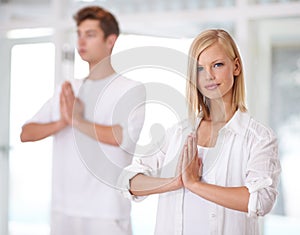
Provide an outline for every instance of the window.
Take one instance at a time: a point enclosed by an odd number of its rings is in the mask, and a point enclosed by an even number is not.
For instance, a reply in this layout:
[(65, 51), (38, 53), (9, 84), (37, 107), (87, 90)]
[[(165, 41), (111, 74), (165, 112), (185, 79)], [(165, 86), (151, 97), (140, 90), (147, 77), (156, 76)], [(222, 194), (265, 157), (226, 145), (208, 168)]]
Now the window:
[(12, 147), (10, 154), (10, 192), (9, 215), (9, 229), (11, 235), (24, 235), (28, 234), (35, 235), (46, 235), (49, 231), (49, 214), (51, 194), (51, 166), (52, 144), (51, 139), (47, 139), (34, 143), (20, 143), (19, 137), (22, 125), (38, 111), (46, 100), (52, 96), (54, 84), (54, 45), (51, 43), (37, 43), (33, 44), (19, 44), (14, 46), (11, 51), (11, 78), (10, 119), (10, 144)]
[[(180, 100), (184, 100), (185, 92), (185, 77), (180, 72), (186, 73), (187, 54), (192, 39), (176, 39), (156, 37), (132, 35), (120, 35), (114, 48), (112, 58), (112, 63), (117, 72), (128, 78), (142, 82), (145, 86), (147, 90), (146, 116), (144, 126), (137, 146), (143, 146), (147, 144), (151, 141), (151, 133), (155, 127), (159, 126), (166, 129), (177, 122), (181, 111), (175, 110), (179, 103), (173, 103), (175, 99), (172, 101), (163, 100), (163, 97), (167, 97), (169, 93), (160, 93), (158, 89), (163, 92), (174, 92)], [(152, 235), (154, 231), (156, 212), (157, 195), (153, 195), (138, 203), (132, 202), (132, 215), (133, 231), (135, 235), (143, 234), (144, 235)], [(165, 55), (168, 60), (176, 59), (172, 55), (178, 56), (184, 63), (177, 67), (169, 66), (163, 66), (163, 63), (158, 62), (162, 54), (153, 55), (153, 50), (161, 48), (168, 48)], [(77, 54), (75, 57), (75, 77), (80, 78), (87, 73), (87, 67)], [(152, 59), (157, 60), (152, 64), (139, 62), (149, 56), (154, 56)], [(151, 93), (156, 93), (153, 101)], [(176, 61), (171, 61), (171, 64), (176, 64)], [(130, 63), (126, 64), (126, 60), (130, 60)], [(131, 55), (134, 50), (135, 52), (134, 56)], [(148, 54), (138, 54), (145, 52)], [(151, 46), (155, 48), (148, 48)], [(151, 62), (151, 57), (149, 60)]]

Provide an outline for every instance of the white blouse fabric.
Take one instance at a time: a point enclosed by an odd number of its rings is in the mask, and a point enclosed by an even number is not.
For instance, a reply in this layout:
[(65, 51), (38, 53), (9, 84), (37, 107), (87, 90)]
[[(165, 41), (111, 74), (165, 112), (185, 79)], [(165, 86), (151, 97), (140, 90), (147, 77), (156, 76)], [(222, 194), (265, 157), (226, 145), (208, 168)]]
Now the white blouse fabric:
[[(205, 235), (259, 235), (258, 216), (262, 216), (270, 212), (274, 204), (278, 193), (277, 187), (281, 170), (280, 163), (278, 157), (278, 147), (277, 140), (272, 130), (264, 126), (255, 120), (246, 112), (242, 112), (238, 110), (232, 118), (219, 132), (218, 138), (215, 147), (208, 151), (206, 164), (203, 167), (203, 174), (206, 174), (207, 170), (205, 166), (210, 166), (214, 168), (214, 174), (209, 183), (227, 187), (246, 186), (250, 193), (250, 197), (248, 205), (248, 214), (240, 211), (228, 209), (213, 203), (208, 209), (209, 233), (201, 233), (201, 227), (193, 228), (198, 230), (198, 234)], [(124, 169), (119, 178), (119, 186), (126, 197), (136, 201), (142, 200), (145, 197), (137, 197), (129, 193), (130, 181), (135, 175), (140, 173), (151, 176), (167, 178), (175, 176), (177, 161), (183, 145), (188, 134), (192, 132), (194, 128), (186, 121), (177, 125), (168, 131), (164, 141), (157, 153), (150, 156), (138, 156), (134, 158), (132, 164)], [(180, 189), (175, 191), (160, 194), (157, 213), (155, 234), (159, 235), (163, 234), (168, 235), (191, 235), (183, 232), (184, 189)], [(197, 127), (201, 120), (201, 117), (196, 124)]]
[[(195, 235), (204, 234), (209, 234), (210, 228), (209, 216), (209, 212), (214, 205), (213, 203), (207, 200), (200, 197), (187, 189), (184, 189), (183, 213), (183, 234)], [(198, 157), (202, 159), (202, 163), (206, 168), (205, 174), (202, 174), (201, 179), (204, 182), (208, 183), (212, 182), (215, 174), (215, 169), (214, 164), (207, 165), (207, 154), (212, 148), (203, 147), (198, 145)]]

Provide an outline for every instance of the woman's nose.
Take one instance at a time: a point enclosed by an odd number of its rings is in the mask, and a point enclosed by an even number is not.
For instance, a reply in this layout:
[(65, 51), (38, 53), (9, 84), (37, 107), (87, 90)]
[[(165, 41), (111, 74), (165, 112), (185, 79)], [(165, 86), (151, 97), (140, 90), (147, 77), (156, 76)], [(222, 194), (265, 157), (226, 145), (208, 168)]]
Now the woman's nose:
[(214, 79), (213, 72), (212, 73), (211, 69), (205, 69), (205, 79), (208, 80), (213, 80)]

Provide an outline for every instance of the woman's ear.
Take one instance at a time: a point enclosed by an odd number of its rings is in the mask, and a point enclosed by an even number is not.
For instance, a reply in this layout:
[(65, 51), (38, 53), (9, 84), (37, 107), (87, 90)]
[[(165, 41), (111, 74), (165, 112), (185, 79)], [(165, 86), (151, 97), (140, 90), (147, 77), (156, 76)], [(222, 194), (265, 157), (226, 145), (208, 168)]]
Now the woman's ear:
[(241, 71), (241, 66), (240, 61), (237, 57), (234, 61), (234, 69), (233, 74), (234, 76), (238, 76), (239, 75)]

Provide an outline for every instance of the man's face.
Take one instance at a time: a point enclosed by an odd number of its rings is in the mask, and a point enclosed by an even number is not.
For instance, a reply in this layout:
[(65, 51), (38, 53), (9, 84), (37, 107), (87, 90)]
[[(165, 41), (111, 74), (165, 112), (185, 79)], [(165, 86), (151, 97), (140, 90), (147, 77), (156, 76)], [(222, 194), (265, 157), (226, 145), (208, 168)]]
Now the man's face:
[(104, 33), (100, 27), (98, 20), (87, 19), (80, 23), (77, 29), (78, 41), (78, 51), (82, 59), (90, 64), (90, 67), (92, 67), (111, 54), (112, 49), (113, 45), (109, 42), (108, 38), (104, 40)]

